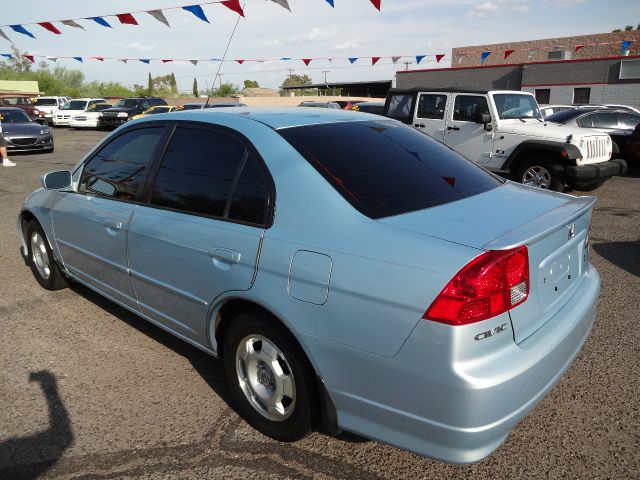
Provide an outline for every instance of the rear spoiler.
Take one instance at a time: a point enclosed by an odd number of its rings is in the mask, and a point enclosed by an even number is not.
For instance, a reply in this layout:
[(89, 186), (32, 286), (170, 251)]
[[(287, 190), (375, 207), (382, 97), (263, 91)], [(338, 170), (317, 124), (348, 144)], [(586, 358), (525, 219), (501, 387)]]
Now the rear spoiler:
[(570, 224), (573, 221), (581, 216), (595, 205), (597, 198), (592, 196), (574, 197), (569, 197), (570, 199), (565, 203), (525, 224), (518, 227), (491, 241), (482, 247), (484, 250), (501, 250), (510, 249), (523, 244), (523, 239), (526, 239), (526, 243), (533, 243), (539, 239), (546, 236), (555, 231)]

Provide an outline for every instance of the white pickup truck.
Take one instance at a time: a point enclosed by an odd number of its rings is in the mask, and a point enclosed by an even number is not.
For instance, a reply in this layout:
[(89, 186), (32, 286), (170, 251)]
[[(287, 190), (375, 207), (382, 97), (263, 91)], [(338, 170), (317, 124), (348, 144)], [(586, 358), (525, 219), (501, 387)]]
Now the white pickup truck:
[(38, 111), (38, 120), (49, 125), (53, 124), (53, 113), (69, 101), (69, 97), (51, 96), (45, 96), (43, 97), (39, 97), (35, 102), (35, 106)]
[(411, 125), (450, 147), (467, 158), (490, 170), (525, 184), (560, 191), (566, 188), (581, 190), (591, 190), (598, 187), (609, 177), (626, 173), (626, 161), (619, 159), (611, 160), (614, 146), (609, 134), (572, 128), (544, 121), (534, 96), (530, 93), (517, 91), (499, 91), (437, 90), (421, 88), (406, 89), (391, 89), (386, 98), (384, 115)]

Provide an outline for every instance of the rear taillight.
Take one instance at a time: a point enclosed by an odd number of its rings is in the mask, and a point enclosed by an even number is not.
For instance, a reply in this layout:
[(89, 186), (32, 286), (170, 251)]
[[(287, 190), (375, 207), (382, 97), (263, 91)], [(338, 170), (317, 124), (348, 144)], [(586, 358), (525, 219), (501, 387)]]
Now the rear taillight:
[(459, 271), (436, 298), (423, 316), (424, 320), (431, 320), (452, 325), (464, 325), (488, 319), (505, 312), (525, 301), (529, 293), (529, 273), (528, 250), (526, 245), (509, 250), (499, 251), (488, 251), (477, 257)]

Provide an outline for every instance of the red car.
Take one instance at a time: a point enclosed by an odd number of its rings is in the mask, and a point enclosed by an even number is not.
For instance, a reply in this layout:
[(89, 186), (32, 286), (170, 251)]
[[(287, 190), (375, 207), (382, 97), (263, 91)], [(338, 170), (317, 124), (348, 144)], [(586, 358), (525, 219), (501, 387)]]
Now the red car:
[(12, 96), (10, 97), (4, 97), (0, 98), (0, 105), (8, 107), (15, 107), (20, 109), (24, 111), (31, 119), (35, 120), (39, 120), (39, 112), (32, 102), (30, 97), (26, 96)]

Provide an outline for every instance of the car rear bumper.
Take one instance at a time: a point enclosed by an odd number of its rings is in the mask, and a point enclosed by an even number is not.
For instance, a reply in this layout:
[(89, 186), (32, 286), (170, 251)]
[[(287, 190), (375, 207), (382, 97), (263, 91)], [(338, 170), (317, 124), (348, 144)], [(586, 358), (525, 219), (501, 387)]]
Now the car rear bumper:
[(584, 182), (602, 179), (617, 175), (622, 175), (626, 173), (627, 169), (626, 161), (622, 159), (614, 159), (610, 161), (595, 164), (576, 166), (567, 166), (565, 169), (567, 183), (571, 184), (579, 182)]
[(463, 464), (477, 462), (498, 448), (515, 425), (526, 416), (557, 382), (579, 352), (593, 325), (601, 279), (591, 266), (576, 293), (560, 311), (535, 333), (518, 345), (506, 330), (500, 339), (491, 338), (475, 343), (494, 342), (500, 346), (487, 355), (477, 358), (466, 355), (466, 345), (481, 326), (453, 327), (421, 320), (398, 354), (392, 358), (377, 357), (360, 352), (351, 352), (351, 358), (345, 361), (345, 349), (314, 339), (304, 338), (313, 343), (312, 356), (319, 365), (324, 380), (336, 407), (339, 427), (423, 455), (451, 463)]

